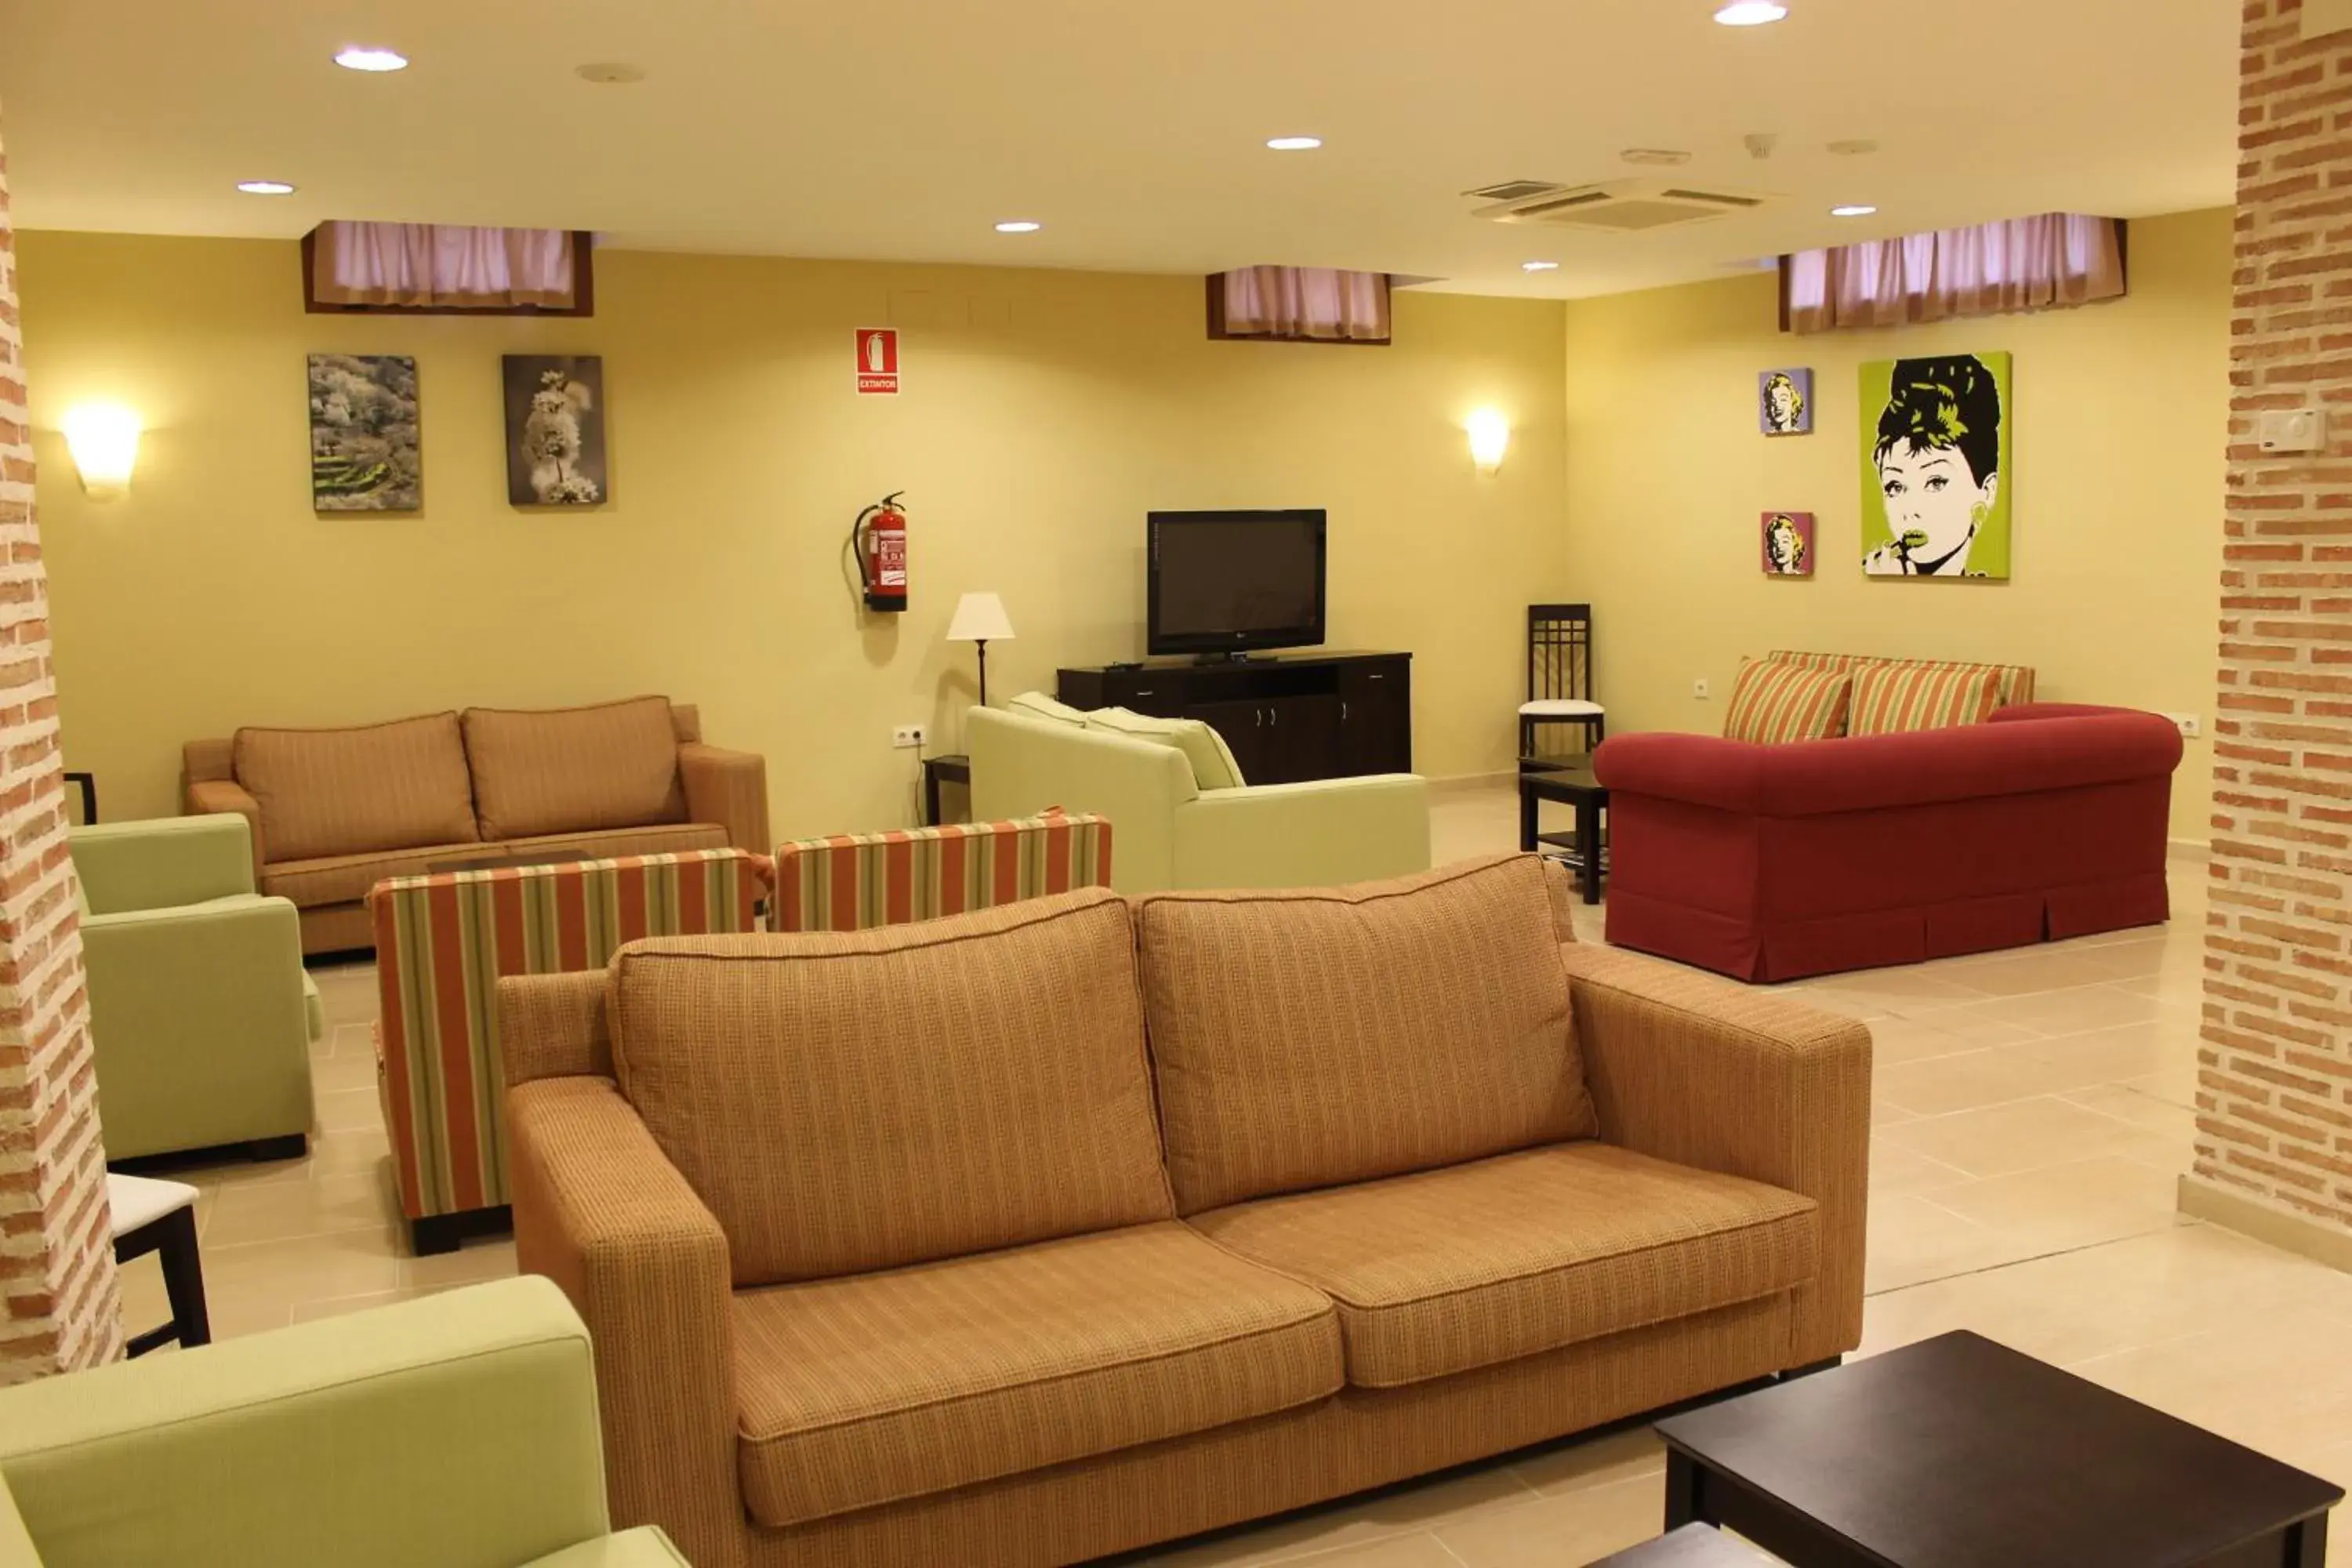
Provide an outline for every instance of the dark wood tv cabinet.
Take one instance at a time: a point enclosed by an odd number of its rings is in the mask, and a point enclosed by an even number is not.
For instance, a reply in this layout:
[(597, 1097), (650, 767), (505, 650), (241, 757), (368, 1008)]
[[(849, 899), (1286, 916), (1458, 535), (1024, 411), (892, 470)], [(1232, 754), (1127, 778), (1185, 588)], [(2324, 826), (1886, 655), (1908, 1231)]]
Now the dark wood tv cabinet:
[(1058, 700), (1084, 710), (1115, 705), (1158, 717), (1200, 719), (1220, 732), (1250, 784), (1276, 784), (1384, 773), (1410, 773), (1412, 765), (1411, 654), (1399, 652), (1341, 652), (1263, 657), (1232, 663), (1166, 663), (1059, 669)]

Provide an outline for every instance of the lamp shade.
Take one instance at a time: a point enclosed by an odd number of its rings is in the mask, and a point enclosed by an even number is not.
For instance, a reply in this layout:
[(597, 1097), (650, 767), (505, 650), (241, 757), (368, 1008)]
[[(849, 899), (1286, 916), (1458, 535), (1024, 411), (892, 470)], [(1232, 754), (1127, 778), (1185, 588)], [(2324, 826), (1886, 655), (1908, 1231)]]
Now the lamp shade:
[(992, 592), (965, 593), (961, 597), (946, 636), (949, 640), (982, 642), (1012, 639), (1015, 635), (1000, 595)]

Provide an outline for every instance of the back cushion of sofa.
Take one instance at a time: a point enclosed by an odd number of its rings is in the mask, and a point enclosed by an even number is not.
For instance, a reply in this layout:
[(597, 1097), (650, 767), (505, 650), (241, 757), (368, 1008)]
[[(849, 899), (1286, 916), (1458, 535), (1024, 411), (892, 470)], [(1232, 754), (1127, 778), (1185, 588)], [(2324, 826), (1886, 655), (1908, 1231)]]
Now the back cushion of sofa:
[(1865, 667), (1855, 672), (1850, 732), (1860, 735), (1913, 731), (1984, 722), (2000, 702), (1999, 674), (1992, 667), (1925, 664), (1896, 664)]
[(1846, 732), (1853, 678), (1843, 672), (1808, 668), (1766, 660), (1750, 660), (1740, 667), (1726, 715), (1724, 738), (1764, 744), (1779, 744), (1835, 738)]
[(738, 1288), (841, 1276), (1171, 1217), (1152, 1110), (1129, 908), (1115, 894), (1091, 889), (955, 917), (863, 932), (660, 940), (625, 946), (611, 967), (615, 1069), (625, 1095), (726, 1232)]
[(686, 813), (670, 702), (664, 697), (646, 697), (606, 704), (551, 710), (467, 710), (464, 716), (465, 740), (483, 837), (492, 840), (685, 821)]
[(1137, 903), (1146, 1005), (1170, 1177), (1184, 1215), (1268, 1194), (1354, 1182), (1475, 1159), (1535, 1144), (1593, 1135), (1598, 1129), (1573, 1032), (1567, 976), (1544, 871), (1534, 856), (1510, 856), (1348, 889), (1150, 895)]
[(1154, 742), (1182, 752), (1192, 764), (1197, 788), (1202, 791), (1242, 787), (1245, 782), (1237, 763), (1222, 735), (1203, 721), (1148, 716), (1117, 706), (1092, 710), (1086, 715), (1087, 727), (1132, 739)]
[(271, 863), (478, 840), (457, 714), (443, 712), (362, 727), (320, 730), (242, 728), (233, 739), (234, 777), (258, 803), (264, 851)]

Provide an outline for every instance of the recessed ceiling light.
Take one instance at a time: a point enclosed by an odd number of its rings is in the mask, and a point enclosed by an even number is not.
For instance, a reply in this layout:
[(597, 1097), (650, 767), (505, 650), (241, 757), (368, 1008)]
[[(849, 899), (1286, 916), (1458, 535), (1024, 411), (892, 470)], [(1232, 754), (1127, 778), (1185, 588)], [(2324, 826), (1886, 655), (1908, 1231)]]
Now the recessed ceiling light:
[(1558, 269), (1560, 264), (1552, 260), (1530, 260), (1521, 263), (1523, 270), (1530, 273), (1554, 270)]
[(1715, 12), (1715, 21), (1728, 26), (1751, 26), (1778, 22), (1788, 15), (1787, 6), (1777, 0), (1731, 0)]
[(643, 68), (624, 62), (596, 62), (577, 66), (574, 74), (586, 81), (600, 85), (626, 85), (644, 81), (647, 73)]
[(1875, 214), (1878, 210), (1876, 206), (1869, 205), (1845, 205), (1833, 207), (1831, 211), (1831, 216), (1843, 218), (1852, 218), (1868, 216)]
[(997, 232), (1006, 234), (1024, 234), (1035, 232), (1042, 228), (1042, 223), (1031, 220), (1008, 220), (996, 223), (994, 226)]
[(1268, 140), (1265, 144), (1271, 150), (1286, 152), (1316, 150), (1322, 146), (1321, 139), (1314, 136), (1294, 135), (1276, 137)]
[(283, 182), (268, 180), (250, 180), (237, 183), (236, 189), (244, 194), (269, 196), (287, 195), (296, 193), (296, 185)]
[(378, 73), (397, 71), (404, 68), (410, 64), (406, 57), (389, 49), (362, 47), (350, 47), (340, 51), (334, 58), (336, 63), (343, 68), (358, 71)]

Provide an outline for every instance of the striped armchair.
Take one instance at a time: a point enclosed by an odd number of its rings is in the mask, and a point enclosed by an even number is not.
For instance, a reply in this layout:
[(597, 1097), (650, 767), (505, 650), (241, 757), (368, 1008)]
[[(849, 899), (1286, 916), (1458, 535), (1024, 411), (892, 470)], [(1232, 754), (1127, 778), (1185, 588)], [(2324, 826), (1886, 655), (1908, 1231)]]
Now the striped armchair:
[(731, 848), (397, 878), (376, 883), (366, 899), (378, 959), (381, 1012), (376, 1042), (380, 1088), (403, 1211), (418, 1255), (449, 1251), (468, 1236), (497, 1233), (510, 1224), (495, 995), (499, 977), (602, 969), (621, 944), (644, 936), (750, 932), (773, 872), (765, 858)]
[(919, 921), (1091, 886), (1111, 885), (1111, 824), (1099, 815), (1050, 813), (1033, 818), (794, 841), (778, 847), (775, 864), (778, 892), (771, 916), (771, 929), (784, 931), (850, 931)]

